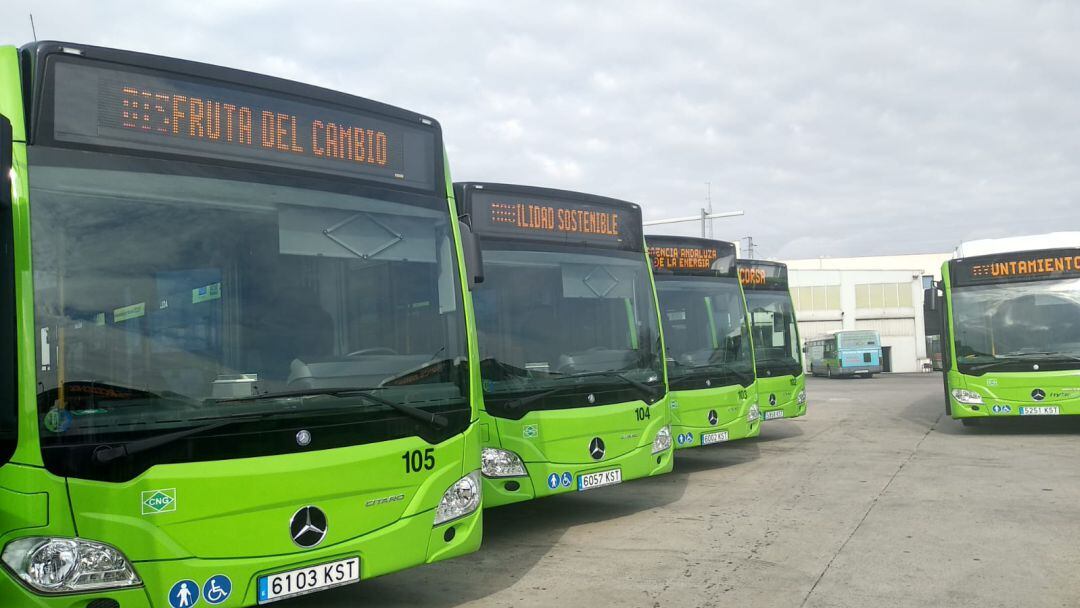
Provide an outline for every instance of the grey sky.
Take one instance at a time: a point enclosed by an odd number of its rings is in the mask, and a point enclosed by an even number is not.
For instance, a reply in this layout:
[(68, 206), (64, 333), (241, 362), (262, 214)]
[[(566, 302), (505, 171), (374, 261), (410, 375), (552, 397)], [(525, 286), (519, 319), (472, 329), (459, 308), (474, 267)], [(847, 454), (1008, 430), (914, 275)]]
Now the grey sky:
[[(744, 209), (746, 217), (716, 222), (716, 237), (733, 239), (753, 234), (763, 257), (802, 257), (950, 251), (960, 240), (1080, 228), (1080, 2), (760, 2), (754, 3), (676, 2), (321, 2), (271, 1), (157, 3), (7, 0), (0, 7), (0, 42), (21, 44), (32, 39), (27, 13), (33, 10), (39, 37), (118, 47), (216, 63), (318, 84), (430, 114), (442, 122), (455, 179), (506, 181), (582, 190), (642, 203), (647, 219), (694, 214), (703, 203), (708, 180), (716, 210)], [(698, 224), (662, 226), (665, 233), (695, 234)]]

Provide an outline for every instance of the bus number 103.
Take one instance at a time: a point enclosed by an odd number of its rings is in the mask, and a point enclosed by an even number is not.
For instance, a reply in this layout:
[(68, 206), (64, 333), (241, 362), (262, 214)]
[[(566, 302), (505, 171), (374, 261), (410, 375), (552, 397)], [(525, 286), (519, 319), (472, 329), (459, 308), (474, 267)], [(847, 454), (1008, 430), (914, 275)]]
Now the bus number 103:
[(404, 453), (401, 458), (405, 463), (405, 467), (406, 473), (414, 473), (423, 470), (431, 470), (435, 467), (434, 448), (428, 448), (422, 451), (414, 450)]
[(650, 412), (649, 408), (645, 407), (640, 407), (635, 410), (636, 417), (638, 421), (642, 421), (646, 420), (650, 418)]

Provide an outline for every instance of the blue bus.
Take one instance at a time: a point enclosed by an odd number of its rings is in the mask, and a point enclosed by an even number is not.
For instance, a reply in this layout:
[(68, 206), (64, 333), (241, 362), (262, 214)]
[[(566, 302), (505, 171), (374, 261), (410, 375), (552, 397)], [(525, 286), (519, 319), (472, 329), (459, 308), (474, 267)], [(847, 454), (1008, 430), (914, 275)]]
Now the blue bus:
[(810, 373), (815, 376), (838, 377), (864, 376), (869, 378), (882, 371), (881, 358), (881, 343), (879, 333), (874, 330), (838, 330), (824, 336), (807, 341), (804, 350), (809, 361)]

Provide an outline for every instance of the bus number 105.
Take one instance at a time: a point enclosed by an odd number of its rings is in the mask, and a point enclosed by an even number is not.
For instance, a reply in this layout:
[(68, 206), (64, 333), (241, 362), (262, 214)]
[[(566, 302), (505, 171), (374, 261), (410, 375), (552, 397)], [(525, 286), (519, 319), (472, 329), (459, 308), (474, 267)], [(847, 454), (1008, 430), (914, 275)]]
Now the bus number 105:
[(414, 450), (404, 453), (401, 458), (405, 463), (405, 467), (406, 473), (414, 473), (423, 470), (431, 470), (435, 467), (434, 448), (428, 448), (422, 451), (418, 450)]

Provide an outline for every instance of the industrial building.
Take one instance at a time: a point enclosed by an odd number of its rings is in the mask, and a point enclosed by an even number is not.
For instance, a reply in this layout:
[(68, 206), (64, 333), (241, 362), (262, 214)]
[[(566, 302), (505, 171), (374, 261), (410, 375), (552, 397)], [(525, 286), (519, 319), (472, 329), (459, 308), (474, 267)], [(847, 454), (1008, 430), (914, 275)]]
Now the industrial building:
[(931, 363), (923, 304), (924, 290), (941, 277), (941, 265), (953, 256), (951, 252), (935, 254), (784, 260), (789, 269), (789, 284), (798, 320), (800, 337), (803, 342), (831, 331), (845, 329), (876, 329), (881, 335), (883, 369), (887, 372), (914, 372), (928, 369)]

